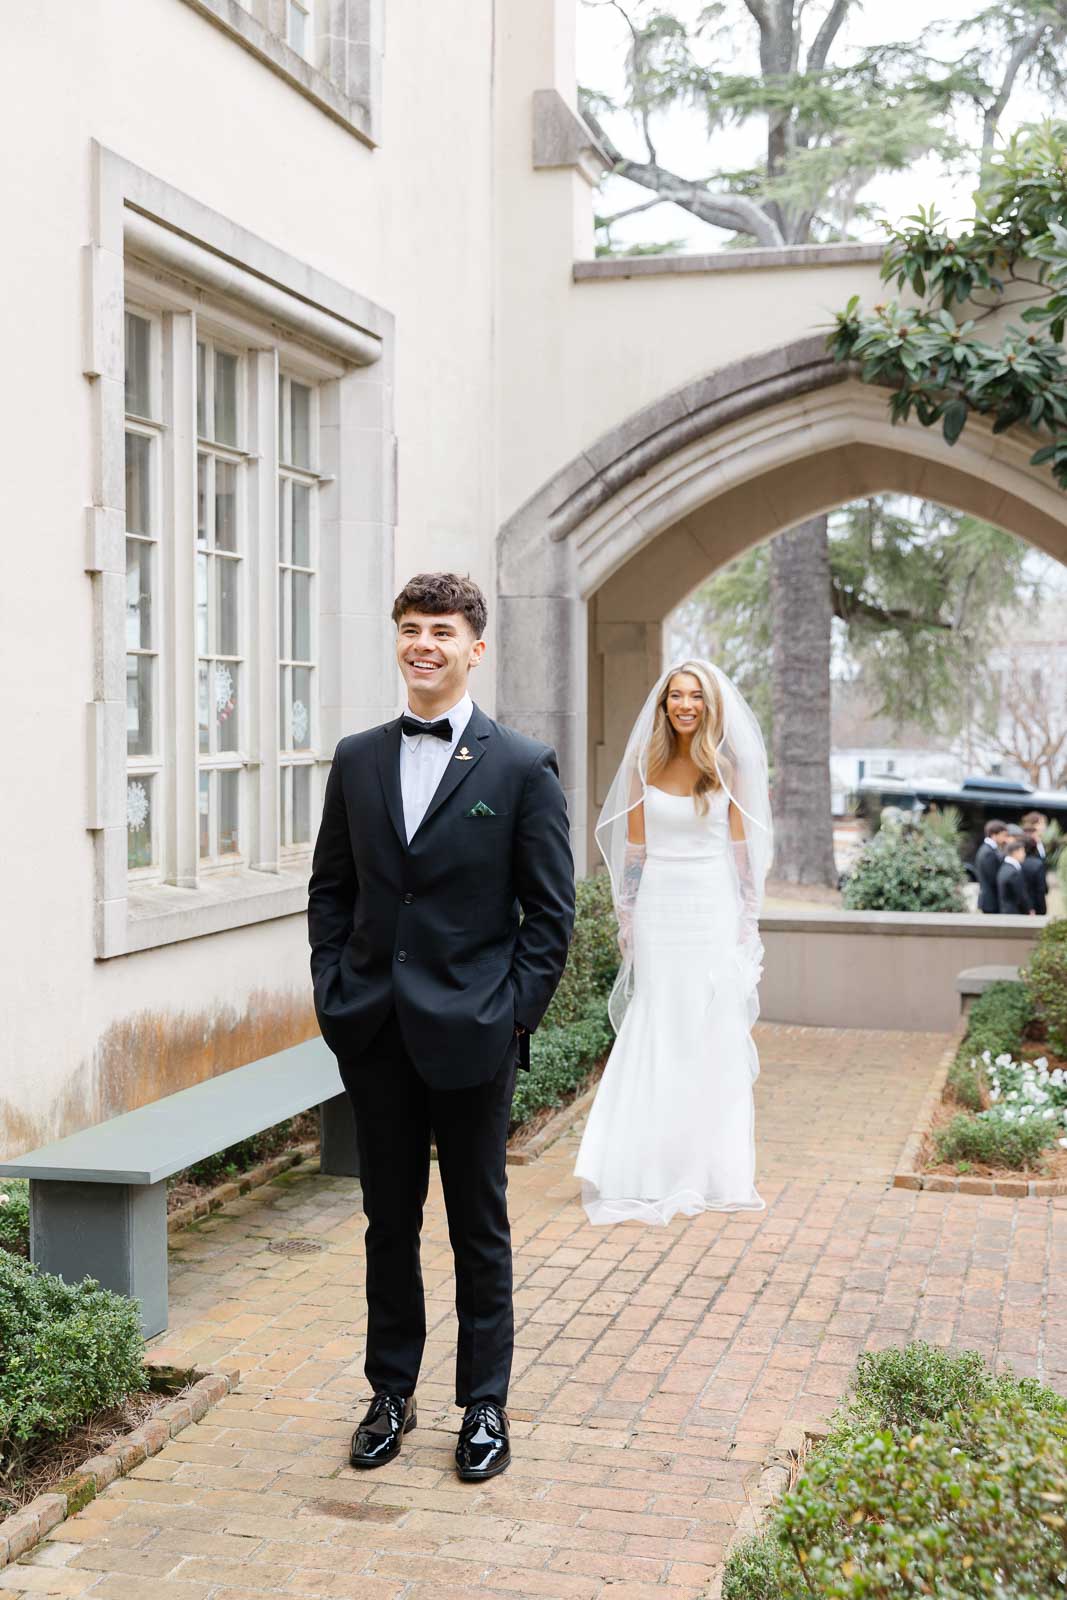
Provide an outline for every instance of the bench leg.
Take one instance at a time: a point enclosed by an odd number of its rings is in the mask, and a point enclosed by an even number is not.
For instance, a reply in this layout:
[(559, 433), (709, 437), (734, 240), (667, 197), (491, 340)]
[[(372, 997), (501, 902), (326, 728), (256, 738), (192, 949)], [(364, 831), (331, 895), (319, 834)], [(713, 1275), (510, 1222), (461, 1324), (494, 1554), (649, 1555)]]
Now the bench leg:
[(319, 1105), (320, 1126), (321, 1170), (324, 1174), (359, 1177), (359, 1163), (354, 1114), (348, 1095), (342, 1092)]
[(164, 1331), (168, 1321), (166, 1181), (151, 1186), (40, 1180), (30, 1179), (30, 1247), (32, 1263), (72, 1284), (90, 1276), (106, 1288), (139, 1301), (145, 1338)]

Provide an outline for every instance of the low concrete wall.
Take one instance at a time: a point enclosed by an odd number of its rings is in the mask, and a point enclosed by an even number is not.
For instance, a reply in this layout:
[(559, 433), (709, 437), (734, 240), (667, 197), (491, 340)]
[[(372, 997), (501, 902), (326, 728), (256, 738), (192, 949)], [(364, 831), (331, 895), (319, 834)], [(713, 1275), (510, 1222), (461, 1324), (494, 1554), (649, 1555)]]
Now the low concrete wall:
[(1045, 918), (947, 914), (813, 911), (766, 915), (759, 921), (766, 953), (761, 992), (761, 1016), (768, 1021), (838, 1027), (935, 1031), (950, 1029), (958, 1019), (960, 1002), (955, 980), (962, 969), (983, 965), (1024, 964), (1045, 924)]

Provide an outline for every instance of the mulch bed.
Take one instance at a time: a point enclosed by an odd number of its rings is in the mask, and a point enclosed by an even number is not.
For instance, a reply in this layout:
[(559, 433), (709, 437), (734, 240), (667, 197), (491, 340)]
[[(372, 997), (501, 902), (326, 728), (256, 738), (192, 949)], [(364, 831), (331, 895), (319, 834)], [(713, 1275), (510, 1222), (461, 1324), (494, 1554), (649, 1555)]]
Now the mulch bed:
[[(1055, 1145), (1044, 1153), (1038, 1166), (1028, 1169), (1009, 1168), (980, 1162), (967, 1162), (962, 1174), (958, 1163), (936, 1161), (934, 1137), (941, 1128), (948, 1125), (959, 1112), (967, 1109), (956, 1100), (950, 1084), (946, 1084), (941, 1102), (937, 1107), (920, 1149), (918, 1166), (924, 1174), (952, 1177), (959, 1176), (990, 1178), (996, 1180), (1018, 1179), (1067, 1180), (1067, 1150)], [(1067, 1059), (1056, 1056), (1041, 1039), (1028, 1039), (1022, 1054), (1027, 1061), (1045, 1057), (1051, 1072), (1059, 1068), (1067, 1072)], [(983, 1107), (987, 1109), (992, 1104), (983, 1083)]]
[(938, 1106), (920, 1151), (920, 1169), (925, 1174), (951, 1176), (986, 1177), (993, 1179), (1054, 1179), (1067, 1180), (1067, 1151), (1055, 1145), (1044, 1154), (1041, 1165), (1030, 1169), (996, 1167), (980, 1162), (966, 1163), (966, 1171), (961, 1173), (958, 1163), (938, 1162), (934, 1154), (934, 1137), (936, 1132), (948, 1124), (963, 1108), (953, 1099), (949, 1098)]

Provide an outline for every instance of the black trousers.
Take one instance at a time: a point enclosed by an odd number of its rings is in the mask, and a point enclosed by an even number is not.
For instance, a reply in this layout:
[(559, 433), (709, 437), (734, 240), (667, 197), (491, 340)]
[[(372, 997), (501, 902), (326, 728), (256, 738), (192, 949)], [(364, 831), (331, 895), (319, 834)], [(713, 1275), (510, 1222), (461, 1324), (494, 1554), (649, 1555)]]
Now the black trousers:
[(506, 1405), (514, 1342), (511, 1239), (507, 1211), (505, 1150), (517, 1061), (517, 1046), (489, 1083), (451, 1091), (431, 1089), (417, 1073), (393, 1015), (358, 1064), (338, 1063), (355, 1115), (366, 1228), (366, 1286), (368, 1317), (365, 1375), (373, 1390), (407, 1397), (415, 1392), (425, 1342), (426, 1320), (420, 1257), (420, 1232), (429, 1179), (431, 1133), (435, 1141), (455, 1267), (458, 1328), (455, 1402), (464, 1407), (483, 1399)]

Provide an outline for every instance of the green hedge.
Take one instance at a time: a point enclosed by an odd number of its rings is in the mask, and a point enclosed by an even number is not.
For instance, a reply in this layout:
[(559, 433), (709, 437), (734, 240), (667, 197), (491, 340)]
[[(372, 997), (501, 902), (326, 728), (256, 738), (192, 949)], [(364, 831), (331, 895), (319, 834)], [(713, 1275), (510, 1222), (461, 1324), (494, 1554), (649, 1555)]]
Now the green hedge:
[(1067, 918), (1059, 918), (1043, 929), (1025, 975), (1026, 985), (1046, 1029), (1049, 1046), (1058, 1056), (1067, 1057)]
[(960, 912), (964, 910), (963, 888), (965, 873), (956, 848), (939, 834), (936, 827), (921, 826), (904, 828), (882, 828), (862, 849), (842, 889), (842, 905), (847, 909), (928, 912)]
[(149, 1387), (143, 1359), (144, 1346), (137, 1303), (103, 1289), (90, 1278), (71, 1286), (6, 1252), (0, 1252), (0, 1505), (35, 1450), (52, 1437), (61, 1436), (95, 1412)]
[(528, 1122), (538, 1111), (557, 1106), (580, 1086), (610, 1048), (614, 1037), (606, 1006), (620, 963), (609, 878), (603, 871), (577, 883), (575, 929), (563, 978), (540, 1026), (531, 1038), (531, 1071), (519, 1073), (512, 1109), (512, 1127)]
[(1027, 984), (1021, 981), (999, 981), (992, 984), (973, 1002), (968, 1018), (968, 1029), (960, 1054), (979, 1056), (987, 1049), (993, 1057), (1005, 1052), (1017, 1055), (1028, 1029), (1035, 1019), (1036, 1010), (1032, 994)]
[(999, 981), (989, 986), (973, 1003), (968, 1018), (968, 1029), (948, 1074), (948, 1082), (958, 1103), (970, 1111), (979, 1112), (985, 1103), (983, 1092), (985, 1086), (980, 1057), (987, 1050), (992, 1058), (1006, 1052), (1016, 1055), (1021, 1048), (1026, 1033), (1036, 1016), (1034, 1001), (1027, 985), (1021, 981)]
[(1007, 1121), (1001, 1116), (980, 1117), (961, 1112), (946, 1126), (934, 1132), (936, 1160), (950, 1163), (975, 1162), (1018, 1171), (1032, 1170), (1041, 1160), (1042, 1152), (1054, 1145), (1062, 1131), (1061, 1124), (1034, 1119), (1023, 1122)]
[(563, 976), (542, 1022), (542, 1028), (549, 1030), (580, 1020), (601, 1000), (609, 995), (618, 970), (620, 957), (617, 942), (617, 925), (614, 915), (609, 878), (605, 871), (579, 881), (576, 887), (576, 912), (573, 936)]
[(906, 1596), (934, 1595), (946, 1600), (1028, 1600), (1065, 1593), (1067, 1519), (1061, 1509), (1067, 1500), (1067, 1424), (1064, 1400), (1031, 1380), (994, 1375), (975, 1351), (956, 1355), (921, 1344), (861, 1356), (851, 1397), (835, 1416), (829, 1439), (817, 1447), (794, 1491), (783, 1498), (763, 1536), (743, 1542), (726, 1563), (722, 1600), (894, 1600)]
[(21, 1256), (27, 1255), (29, 1246), (29, 1204), (28, 1181), (11, 1179), (0, 1182), (0, 1250), (8, 1251)]
[(568, 1094), (578, 1089), (611, 1046), (614, 1036), (608, 1015), (606, 998), (595, 1002), (584, 1017), (558, 1028), (539, 1028), (532, 1038), (530, 1071), (519, 1073), (512, 1106), (512, 1127), (520, 1126), (541, 1110), (560, 1105)]

